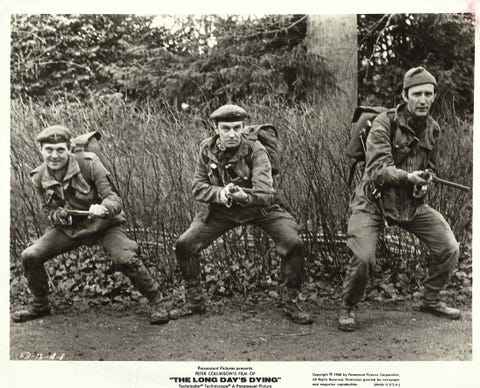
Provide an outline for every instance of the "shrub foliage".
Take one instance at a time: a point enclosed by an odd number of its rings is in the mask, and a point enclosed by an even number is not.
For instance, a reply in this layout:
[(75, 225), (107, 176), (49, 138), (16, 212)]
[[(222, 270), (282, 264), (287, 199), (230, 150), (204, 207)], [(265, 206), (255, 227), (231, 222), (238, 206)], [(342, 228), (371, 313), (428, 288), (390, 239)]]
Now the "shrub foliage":
[[(18, 101), (12, 103), (11, 245), (12, 297), (22, 300), (27, 296), (21, 276), (20, 254), (22, 249), (43, 232), (47, 224), (39, 215), (28, 173), (40, 160), (34, 140), (39, 128), (60, 122), (79, 133), (99, 129), (104, 135), (103, 145), (106, 163), (124, 200), (129, 233), (139, 244), (142, 258), (150, 269), (170, 290), (178, 288), (180, 280), (173, 250), (175, 240), (188, 226), (198, 206), (191, 198), (190, 185), (199, 142), (212, 132), (209, 122), (203, 117), (188, 111), (182, 112), (161, 101), (132, 104), (119, 99), (105, 101), (93, 99), (86, 103), (46, 106)], [(346, 186), (349, 164), (343, 152), (350, 132), (336, 121), (335, 103), (289, 105), (271, 100), (268, 104), (242, 103), (252, 116), (251, 122), (269, 122), (274, 117), (279, 130), (283, 148), (279, 184), (284, 193), (285, 201), (299, 222), (306, 247), (310, 279), (307, 289), (312, 298), (340, 285), (348, 255), (345, 246), (345, 230), (348, 218), (348, 200), (352, 190)], [(227, 234), (203, 253), (203, 277), (211, 293), (222, 295), (253, 290), (269, 290), (277, 284), (279, 261), (271, 241), (256, 228), (244, 227)], [(83, 248), (48, 263), (51, 285), (56, 294), (73, 298), (78, 295), (95, 296), (116, 300), (132, 295), (132, 290), (123, 276), (111, 271), (110, 259), (99, 249)], [(389, 232), (390, 238), (379, 252), (380, 281), (375, 287), (382, 297), (394, 298), (419, 289), (423, 271), (422, 247), (410, 237), (392, 228)], [(472, 157), (472, 124), (446, 116), (440, 119), (444, 131), (440, 146), (443, 150), (442, 176), (471, 185)], [(433, 205), (446, 215), (462, 245), (461, 287), (470, 280), (471, 195), (435, 186), (430, 194)]]
[[(24, 302), (27, 296), (20, 259), (21, 250), (43, 233), (47, 223), (39, 214), (27, 173), (41, 162), (34, 139), (39, 130), (47, 125), (64, 124), (78, 134), (98, 129), (103, 135), (104, 157), (124, 200), (129, 233), (139, 244), (143, 261), (176, 297), (181, 289), (173, 248), (175, 240), (187, 227), (199, 205), (191, 200), (190, 183), (199, 142), (213, 131), (207, 115), (221, 104), (234, 101), (245, 106), (254, 123), (273, 122), (279, 129), (282, 145), (282, 172), (279, 181), (285, 201), (300, 224), (307, 253), (309, 278), (305, 296), (313, 299), (328, 294), (341, 283), (348, 254), (345, 245), (345, 230), (348, 217), (348, 200), (352, 190), (346, 184), (350, 160), (343, 154), (350, 134), (346, 123), (340, 122), (335, 97), (324, 94), (335, 86), (321, 59), (311, 57), (305, 45), (308, 15), (267, 15), (260, 17), (205, 15), (198, 16), (80, 15), (18, 15), (12, 15), (11, 72), (11, 300)], [(436, 75), (440, 86), (434, 114), (442, 126), (440, 173), (445, 178), (471, 185), (472, 173), (473, 51), (474, 29), (472, 15), (452, 14), (358, 15), (359, 102), (393, 107), (399, 100), (403, 72), (411, 66), (424, 65)], [(203, 277), (211, 294), (225, 295), (254, 290), (270, 291), (277, 284), (279, 261), (271, 241), (255, 228), (245, 227), (228, 233), (204, 252)], [(82, 296), (97, 296), (97, 301), (139, 298), (123, 276), (111, 270), (110, 259), (98, 248), (82, 248), (47, 263), (51, 289), (66, 302)], [(370, 293), (373, 297), (395, 299), (419, 290), (424, 269), (423, 248), (412, 237), (392, 228), (379, 251), (378, 271)], [(460, 299), (471, 292), (471, 195), (436, 186), (430, 192), (430, 202), (446, 216), (462, 246), (461, 262), (452, 285)], [(322, 92), (311, 89), (321, 83)]]

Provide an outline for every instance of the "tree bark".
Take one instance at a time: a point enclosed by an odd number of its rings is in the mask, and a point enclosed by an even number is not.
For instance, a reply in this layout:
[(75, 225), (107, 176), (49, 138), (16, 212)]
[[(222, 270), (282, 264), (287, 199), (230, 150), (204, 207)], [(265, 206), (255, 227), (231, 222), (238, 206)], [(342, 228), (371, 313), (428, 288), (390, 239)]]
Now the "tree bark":
[[(358, 49), (357, 38), (357, 19), (355, 14), (350, 15), (309, 15), (307, 23), (307, 32), (306, 43), (308, 53), (317, 57), (327, 66), (327, 70), (332, 74), (335, 79), (335, 87), (327, 91), (327, 95), (334, 96), (338, 109), (340, 115), (339, 119), (348, 123), (357, 104), (357, 53)], [(321, 85), (317, 84), (312, 85), (313, 92)]]

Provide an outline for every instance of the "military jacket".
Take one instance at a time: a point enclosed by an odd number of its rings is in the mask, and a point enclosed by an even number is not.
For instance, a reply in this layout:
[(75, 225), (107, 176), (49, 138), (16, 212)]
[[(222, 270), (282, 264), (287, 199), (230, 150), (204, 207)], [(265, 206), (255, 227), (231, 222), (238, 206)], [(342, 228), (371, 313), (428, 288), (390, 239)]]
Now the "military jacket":
[[(273, 204), (275, 200), (275, 191), (273, 187), (273, 180), (271, 170), (271, 166), (267, 152), (263, 145), (258, 141), (252, 141), (243, 137), (239, 146), (232, 153), (229, 149), (223, 150), (219, 147), (218, 134), (205, 140), (201, 143), (192, 185), (192, 191), (195, 200), (213, 205), (224, 206), (220, 199), (220, 193), (224, 186), (230, 183), (245, 188), (250, 197), (248, 202), (244, 207), (254, 208), (267, 207)], [(234, 208), (241, 205), (233, 205)]]
[[(373, 190), (378, 186), (381, 190), (381, 199), (387, 220), (402, 222), (412, 219), (417, 208), (424, 203), (424, 199), (413, 197), (413, 184), (408, 182), (407, 174), (414, 171), (428, 169), (436, 171), (436, 162), (438, 151), (436, 144), (440, 131), (440, 127), (430, 115), (423, 121), (415, 120), (407, 110), (405, 102), (396, 108), (393, 119), (387, 112), (379, 114), (373, 123), (367, 139), (365, 171), (361, 180), (357, 187), (350, 203), (351, 211), (380, 212), (380, 206), (372, 197)], [(391, 128), (392, 124), (396, 128)]]
[(88, 210), (92, 204), (101, 204), (109, 210), (109, 216), (105, 219), (74, 216), (72, 225), (63, 225), (59, 226), (68, 235), (73, 238), (89, 236), (100, 232), (115, 224), (125, 221), (125, 215), (122, 209), (122, 201), (115, 189), (113, 182), (109, 173), (96, 155), (89, 152), (79, 152), (69, 156), (67, 171), (62, 181), (57, 181), (45, 163), (33, 170), (30, 174), (37, 196), (42, 206), (43, 211), (48, 215), (60, 207), (78, 210)]

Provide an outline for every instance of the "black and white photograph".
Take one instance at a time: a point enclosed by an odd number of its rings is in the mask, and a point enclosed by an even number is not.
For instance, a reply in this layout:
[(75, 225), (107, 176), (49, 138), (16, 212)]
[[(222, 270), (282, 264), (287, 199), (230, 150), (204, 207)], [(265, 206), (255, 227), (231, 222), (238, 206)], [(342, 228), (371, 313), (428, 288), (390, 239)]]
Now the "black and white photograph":
[[(5, 254), (4, 267), (6, 304), (2, 337), (6, 339), (1, 367), (5, 386), (61, 387), (73, 379), (75, 386), (98, 385), (175, 388), (389, 387), (430, 386), (425, 372), (433, 375), (434, 386), (478, 387), (472, 376), (475, 358), (473, 264), (475, 48), (478, 33), (475, 4), (467, 3), (453, 9), (423, 12), (356, 11), (352, 12), (264, 12), (257, 11), (171, 12), (108, 8), (105, 12), (71, 12), (4, 7), (8, 46), (2, 49), (9, 71), (4, 90), (4, 193)], [(445, 379), (441, 365), (459, 365)]]

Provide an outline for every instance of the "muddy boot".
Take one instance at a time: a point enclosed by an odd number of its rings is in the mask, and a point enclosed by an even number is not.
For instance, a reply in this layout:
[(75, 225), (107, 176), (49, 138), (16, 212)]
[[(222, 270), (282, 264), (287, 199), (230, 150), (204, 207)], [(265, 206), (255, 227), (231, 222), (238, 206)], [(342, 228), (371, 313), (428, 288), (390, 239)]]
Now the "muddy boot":
[(419, 311), (429, 313), (437, 316), (455, 320), (460, 319), (461, 315), (460, 311), (454, 308), (448, 307), (444, 302), (428, 303), (426, 301), (422, 301), (422, 303), (418, 306)]
[(171, 319), (176, 319), (194, 314), (202, 314), (206, 312), (205, 299), (203, 294), (202, 287), (199, 281), (194, 281), (192, 282), (187, 282), (186, 289), (186, 299), (185, 303), (177, 308), (170, 310), (169, 315)]
[(169, 314), (169, 310), (171, 306), (170, 302), (164, 299), (159, 300), (151, 303), (150, 324), (163, 324), (168, 323), (170, 319)]
[(355, 316), (355, 310), (352, 308), (348, 308), (342, 307), (342, 308), (339, 315), (338, 322), (338, 329), (342, 330), (343, 331), (354, 331), (356, 327)]
[(168, 310), (170, 309), (171, 305), (170, 301), (164, 298), (161, 292), (158, 290), (151, 295), (146, 295), (148, 300), (151, 307), (150, 318), (150, 324), (164, 324), (169, 322), (169, 315)]
[(284, 314), (293, 322), (299, 324), (312, 324), (313, 320), (310, 314), (304, 310), (298, 297), (298, 290), (290, 288), (286, 288), (282, 293), (282, 297), (281, 304)]
[(49, 307), (48, 301), (40, 302), (34, 302), (26, 309), (22, 310), (12, 313), (11, 317), (14, 322), (23, 322), (40, 318), (46, 316), (51, 315), (50, 305)]

